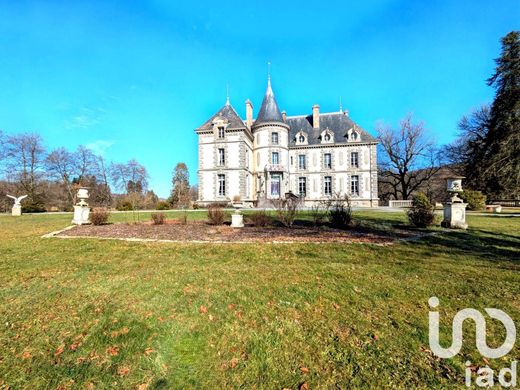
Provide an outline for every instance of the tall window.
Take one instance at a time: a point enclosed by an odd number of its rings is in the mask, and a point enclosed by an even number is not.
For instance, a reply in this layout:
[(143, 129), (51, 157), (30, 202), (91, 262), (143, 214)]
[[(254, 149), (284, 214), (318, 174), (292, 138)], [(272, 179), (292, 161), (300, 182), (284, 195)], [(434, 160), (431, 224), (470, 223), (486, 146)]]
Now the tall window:
[(223, 174), (219, 174), (218, 177), (218, 195), (221, 196), (225, 196), (226, 194), (226, 188), (225, 175)]
[(218, 162), (219, 166), (224, 166), (225, 164), (225, 150), (223, 148), (219, 148), (218, 151)]
[(359, 156), (358, 152), (352, 152), (351, 155), (351, 166), (356, 168), (359, 167)]
[(225, 138), (225, 132), (224, 127), (218, 127), (218, 138), (222, 139)]
[(351, 194), (354, 195), (359, 195), (359, 176), (355, 175), (351, 177)]
[(271, 135), (272, 139), (272, 144), (274, 145), (278, 145), (279, 141), (279, 134), (277, 132), (273, 132)]
[(306, 195), (306, 178), (304, 177), (300, 177), (298, 183), (298, 192), (300, 197), (305, 197)]
[(306, 155), (299, 155), (298, 158), (298, 166), (300, 170), (305, 170), (306, 168)]
[(279, 153), (277, 152), (272, 152), (271, 161), (272, 164), (274, 165), (278, 165), (279, 163)]
[(281, 180), (280, 175), (276, 174), (273, 174), (271, 177), (271, 195), (274, 196), (279, 196), (280, 194), (280, 186)]
[(332, 161), (331, 154), (329, 153), (325, 153), (324, 156), (324, 168), (329, 169), (332, 167)]
[(325, 176), (324, 179), (324, 194), (327, 196), (331, 196), (332, 194), (332, 177), (330, 176)]

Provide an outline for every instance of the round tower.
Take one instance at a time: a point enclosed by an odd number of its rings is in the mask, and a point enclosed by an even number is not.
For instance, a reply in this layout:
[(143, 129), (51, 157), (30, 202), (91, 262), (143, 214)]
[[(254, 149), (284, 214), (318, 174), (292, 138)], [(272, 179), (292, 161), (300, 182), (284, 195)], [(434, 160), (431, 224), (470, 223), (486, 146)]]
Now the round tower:
[(271, 85), (270, 77), (268, 77), (268, 82), (266, 92), (260, 110), (256, 119), (251, 128), (254, 138), (253, 148), (254, 156), (254, 171), (256, 179), (255, 187), (258, 201), (261, 204), (264, 200), (277, 199), (284, 196), (289, 190), (289, 127), (285, 122), (277, 103)]

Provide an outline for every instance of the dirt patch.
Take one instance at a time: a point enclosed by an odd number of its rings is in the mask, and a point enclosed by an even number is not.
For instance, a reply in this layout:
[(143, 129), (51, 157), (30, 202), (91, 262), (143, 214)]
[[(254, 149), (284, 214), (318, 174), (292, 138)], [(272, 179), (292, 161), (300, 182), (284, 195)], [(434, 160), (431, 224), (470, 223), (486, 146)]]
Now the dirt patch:
[(360, 231), (354, 228), (347, 230), (339, 230), (324, 226), (319, 227), (295, 225), (291, 228), (280, 226), (256, 227), (247, 225), (243, 228), (233, 228), (229, 225), (213, 226), (201, 221), (191, 222), (185, 225), (169, 221), (163, 225), (153, 225), (149, 223), (138, 223), (134, 224), (120, 223), (98, 226), (89, 225), (77, 226), (62, 232), (57, 236), (78, 237), (91, 237), (125, 239), (168, 240), (186, 242), (328, 242), (354, 242), (377, 243), (386, 244), (401, 238), (410, 238), (418, 234), (415, 232), (394, 230), (390, 233)]

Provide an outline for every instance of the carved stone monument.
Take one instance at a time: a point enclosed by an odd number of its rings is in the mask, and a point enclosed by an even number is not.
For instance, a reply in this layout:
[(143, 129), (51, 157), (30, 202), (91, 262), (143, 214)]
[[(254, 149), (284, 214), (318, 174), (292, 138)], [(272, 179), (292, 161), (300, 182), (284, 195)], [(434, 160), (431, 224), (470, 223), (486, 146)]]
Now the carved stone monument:
[(12, 195), (8, 195), (6, 196), (14, 200), (14, 203), (12, 209), (12, 216), (21, 216), (22, 214), (22, 210), (21, 201), (27, 197), (29, 195), (24, 195), (19, 197), (11, 196)]
[(462, 192), (462, 177), (447, 178), (447, 190), (451, 197), (450, 201), (444, 203), (444, 218), (441, 224), (443, 227), (455, 229), (466, 229), (468, 226), (466, 222), (466, 209), (467, 205), (457, 195)]
[(89, 198), (88, 189), (83, 187), (78, 189), (77, 196), (79, 200), (77, 204), (73, 206), (74, 208), (74, 216), (72, 222), (74, 224), (79, 225), (90, 224), (89, 216), (90, 212), (90, 208), (85, 200)]

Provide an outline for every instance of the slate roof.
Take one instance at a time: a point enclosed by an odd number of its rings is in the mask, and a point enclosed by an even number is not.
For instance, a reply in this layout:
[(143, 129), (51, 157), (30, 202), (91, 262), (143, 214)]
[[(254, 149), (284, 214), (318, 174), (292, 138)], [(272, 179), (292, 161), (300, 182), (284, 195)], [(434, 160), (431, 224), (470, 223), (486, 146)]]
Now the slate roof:
[(270, 122), (279, 122), (283, 123), (282, 116), (272, 90), (271, 86), (270, 77), (268, 80), (268, 85), (263, 99), (262, 104), (254, 125)]
[(289, 142), (289, 146), (296, 146), (296, 134), (303, 130), (307, 135), (309, 145), (321, 144), (321, 133), (328, 128), (334, 135), (334, 144), (343, 143), (347, 143), (346, 133), (352, 128), (358, 130), (359, 138), (357, 142), (377, 142), (377, 140), (366, 131), (357, 125), (349, 116), (342, 112), (334, 113), (320, 113), (319, 119), (320, 125), (319, 129), (313, 129), (313, 119), (312, 115), (302, 116), (286, 117), (286, 124), (290, 125)]
[(196, 130), (212, 130), (213, 126), (212, 122), (218, 117), (221, 117), (227, 120), (229, 123), (228, 129), (246, 129), (246, 126), (230, 103), (226, 101), (226, 103), (221, 109), (202, 125)]

